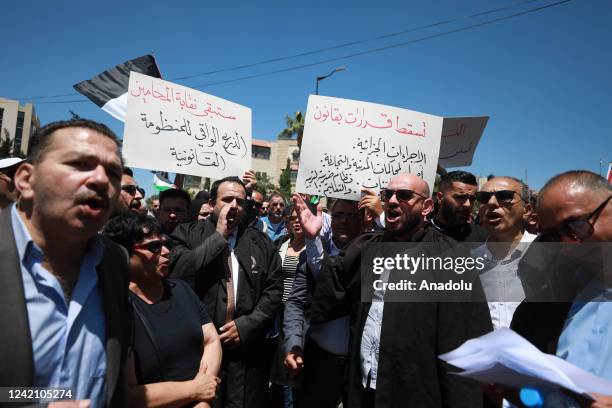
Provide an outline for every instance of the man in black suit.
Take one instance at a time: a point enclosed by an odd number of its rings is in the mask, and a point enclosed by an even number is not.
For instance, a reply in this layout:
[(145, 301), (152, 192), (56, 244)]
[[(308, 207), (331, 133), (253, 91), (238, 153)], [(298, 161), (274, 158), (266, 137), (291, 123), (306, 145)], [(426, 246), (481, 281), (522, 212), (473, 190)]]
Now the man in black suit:
[(243, 218), (245, 214), (246, 192), (244, 183), (238, 177), (227, 177), (215, 182), (211, 190), (211, 201), (213, 205), (213, 214), (204, 221), (182, 224), (177, 227), (171, 236), (174, 246), (170, 259), (171, 276), (183, 278), (194, 287), (195, 291), (202, 300), (218, 331), (224, 348), (220, 378), (219, 397), (215, 403), (215, 407), (267, 407), (268, 374), (273, 354), (273, 343), (269, 337), (273, 330), (274, 319), (281, 304), (282, 287), (280, 258), (270, 239), (252, 225), (245, 225)]
[(58, 387), (71, 389), (72, 400), (90, 400), (92, 406), (124, 407), (125, 390), (122, 373), (127, 347), (130, 324), (127, 301), (128, 279), (127, 257), (120, 247), (101, 238), (98, 233), (116, 205), (119, 193), (122, 168), (118, 139), (107, 126), (88, 120), (80, 119), (52, 123), (39, 129), (31, 138), (28, 162), (20, 165), (15, 174), (15, 184), (20, 193), (19, 202), (1, 213), (0, 220), (0, 312), (2, 329), (0, 333), (0, 385), (15, 387)]
[[(427, 183), (415, 175), (403, 173), (392, 177), (386, 189), (382, 191), (385, 204), (385, 231), (365, 233), (355, 238), (347, 249), (340, 263), (325, 258), (323, 270), (317, 277), (310, 314), (312, 324), (323, 323), (350, 312), (351, 318), (346, 407), (354, 408), (433, 407), (478, 407), (483, 405), (483, 395), (475, 382), (450, 374), (451, 368), (438, 359), (438, 355), (454, 349), (470, 338), (477, 337), (492, 329), (486, 304), (481, 302), (465, 303), (387, 301), (392, 293), (376, 293), (372, 288), (373, 274), (367, 269), (362, 270), (362, 255), (376, 243), (429, 243), (423, 249), (427, 256), (441, 256), (456, 245), (455, 241), (433, 228), (423, 229), (423, 221), (433, 208)], [(362, 287), (367, 287), (372, 301), (362, 296)]]

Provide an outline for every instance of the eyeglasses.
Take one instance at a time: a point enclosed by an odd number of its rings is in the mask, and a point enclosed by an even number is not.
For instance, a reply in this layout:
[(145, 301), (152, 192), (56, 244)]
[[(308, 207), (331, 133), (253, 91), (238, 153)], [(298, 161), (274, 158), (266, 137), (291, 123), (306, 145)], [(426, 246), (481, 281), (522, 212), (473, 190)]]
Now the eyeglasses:
[(136, 185), (122, 185), (121, 188), (122, 191), (124, 191), (130, 195), (135, 196), (136, 192), (137, 191), (139, 187)]
[(170, 250), (172, 246), (172, 241), (167, 239), (161, 240), (153, 240), (143, 244), (137, 244), (132, 247), (138, 249), (146, 249), (151, 252), (156, 254), (161, 252), (161, 251), (164, 246)]
[(489, 202), (492, 196), (496, 196), (495, 197), (498, 203), (507, 204), (511, 204), (515, 194), (519, 196), (523, 201), (527, 202), (520, 194), (514, 191), (508, 190), (500, 190), (493, 192), (481, 191), (476, 193), (476, 198), (481, 204), (485, 204)]
[(396, 190), (388, 189), (381, 190), (381, 195), (383, 200), (388, 201), (395, 195), (399, 201), (410, 201), (415, 195), (420, 197), (424, 199), (428, 198), (412, 190), (406, 189), (400, 189)]
[(262, 207), (263, 202), (258, 202), (250, 198), (247, 199), (252, 207), (252, 208), (257, 209), (261, 209)]
[(558, 230), (543, 230), (540, 236), (540, 241), (545, 242), (560, 242), (564, 236), (574, 241), (582, 241), (591, 237), (594, 231), (594, 226), (604, 208), (612, 198), (612, 194), (598, 206), (595, 210), (585, 217), (571, 220), (566, 220), (563, 222)]

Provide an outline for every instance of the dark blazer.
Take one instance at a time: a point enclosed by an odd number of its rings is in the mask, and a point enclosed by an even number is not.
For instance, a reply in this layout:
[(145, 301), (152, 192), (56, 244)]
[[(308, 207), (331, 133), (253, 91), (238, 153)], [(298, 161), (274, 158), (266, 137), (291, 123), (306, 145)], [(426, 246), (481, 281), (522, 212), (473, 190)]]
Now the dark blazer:
[[(239, 265), (239, 278), (235, 309), (233, 317), (240, 337), (240, 346), (230, 349), (224, 347), (221, 373), (222, 383), (218, 390), (218, 398), (214, 405), (228, 408), (241, 407), (266, 407), (269, 371), (275, 347), (266, 335), (272, 330), (275, 317), (281, 305), (282, 287), (280, 258), (270, 238), (252, 226), (240, 226), (234, 251)], [(174, 246), (170, 258), (171, 277), (186, 279), (203, 302), (216, 328), (223, 326), (227, 313), (227, 271), (225, 266), (228, 241), (216, 231), (216, 221), (212, 215), (208, 220), (178, 225), (171, 236)]]
[[(403, 302), (385, 302), (381, 329), (378, 374), (376, 386), (375, 405), (380, 408), (411, 407), (480, 407), (485, 403), (478, 383), (451, 374), (452, 368), (437, 357), (458, 347), (467, 340), (484, 334), (492, 329), (487, 306), (484, 302), (461, 303)], [(325, 257), (323, 267), (328, 269), (319, 274), (316, 283), (310, 314), (312, 323), (324, 322), (338, 317), (349, 312), (351, 316), (347, 393), (348, 399), (345, 406), (349, 408), (360, 408), (362, 404), (362, 382), (360, 364), (360, 344), (371, 302), (362, 301), (362, 277), (373, 280), (373, 273), (361, 274), (361, 256), (371, 244), (378, 242), (392, 242), (392, 236), (382, 232), (364, 233), (355, 239), (346, 251), (340, 263), (329, 263), (330, 259)], [(428, 242), (432, 251), (434, 247), (438, 250), (430, 255), (438, 255), (454, 247), (455, 242), (433, 228), (414, 234), (411, 242)], [(366, 286), (371, 289), (371, 281)]]
[[(33, 386), (34, 369), (32, 344), (19, 259), (11, 223), (11, 206), (0, 213), (0, 328), (0, 381), (0, 386)], [(106, 357), (107, 363), (106, 386), (106, 407), (121, 407), (126, 405), (126, 389), (124, 381), (123, 372), (131, 330), (131, 314), (128, 307), (129, 268), (125, 251), (117, 245), (103, 238), (105, 248), (102, 260), (97, 268), (99, 283), (102, 290), (106, 329)]]

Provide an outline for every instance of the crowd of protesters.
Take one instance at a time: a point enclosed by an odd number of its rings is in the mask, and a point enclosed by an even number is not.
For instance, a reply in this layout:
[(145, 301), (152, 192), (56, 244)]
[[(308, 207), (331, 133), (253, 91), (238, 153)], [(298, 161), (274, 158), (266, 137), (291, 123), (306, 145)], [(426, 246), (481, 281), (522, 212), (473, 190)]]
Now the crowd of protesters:
[[(274, 191), (267, 197), (259, 191), (253, 172), (222, 178), (194, 197), (179, 187), (167, 189), (145, 203), (145, 193), (121, 158), (120, 142), (106, 125), (83, 119), (46, 124), (31, 137), (28, 159), (0, 159), (0, 309), (3, 325), (0, 335), (0, 387), (58, 387), (72, 390), (69, 400), (48, 402), (49, 406), (314, 408), (423, 407), (491, 407), (521, 403), (516, 390), (499, 384), (483, 384), (458, 376), (438, 356), (495, 329), (512, 328), (544, 352), (557, 355), (593, 374), (612, 381), (612, 304), (611, 287), (599, 287), (590, 302), (566, 297), (562, 301), (542, 303), (529, 300), (554, 297), (555, 288), (571, 286), (576, 296), (593, 282), (576, 284), (574, 272), (588, 269), (581, 261), (536, 264), (533, 242), (612, 242), (612, 187), (605, 179), (589, 171), (569, 171), (552, 177), (536, 195), (522, 180), (509, 176), (493, 176), (479, 189), (474, 174), (440, 169), (440, 184), (436, 193), (419, 177), (409, 174), (394, 175), (380, 194), (364, 188), (361, 200), (328, 199), (325, 207), (315, 195), (295, 194), (289, 199)], [(389, 302), (384, 291), (371, 289), (361, 263), (365, 253), (379, 243), (426, 243), (431, 256), (463, 248), (487, 261), (474, 283), (484, 298), (469, 302)], [(593, 394), (589, 400), (575, 396), (572, 406), (612, 407), (612, 389), (607, 395)], [(561, 285), (547, 269), (563, 270)], [(369, 300), (363, 300), (363, 287), (370, 287)]]

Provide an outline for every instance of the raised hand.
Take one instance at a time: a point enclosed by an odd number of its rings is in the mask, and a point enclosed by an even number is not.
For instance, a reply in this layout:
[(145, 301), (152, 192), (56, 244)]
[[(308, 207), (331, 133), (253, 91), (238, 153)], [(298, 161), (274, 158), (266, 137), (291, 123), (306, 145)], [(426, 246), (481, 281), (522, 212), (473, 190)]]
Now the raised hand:
[(321, 204), (317, 205), (317, 214), (315, 215), (311, 212), (303, 198), (298, 194), (293, 194), (293, 201), (298, 218), (307, 239), (314, 239), (319, 233), (323, 225), (323, 220)]

